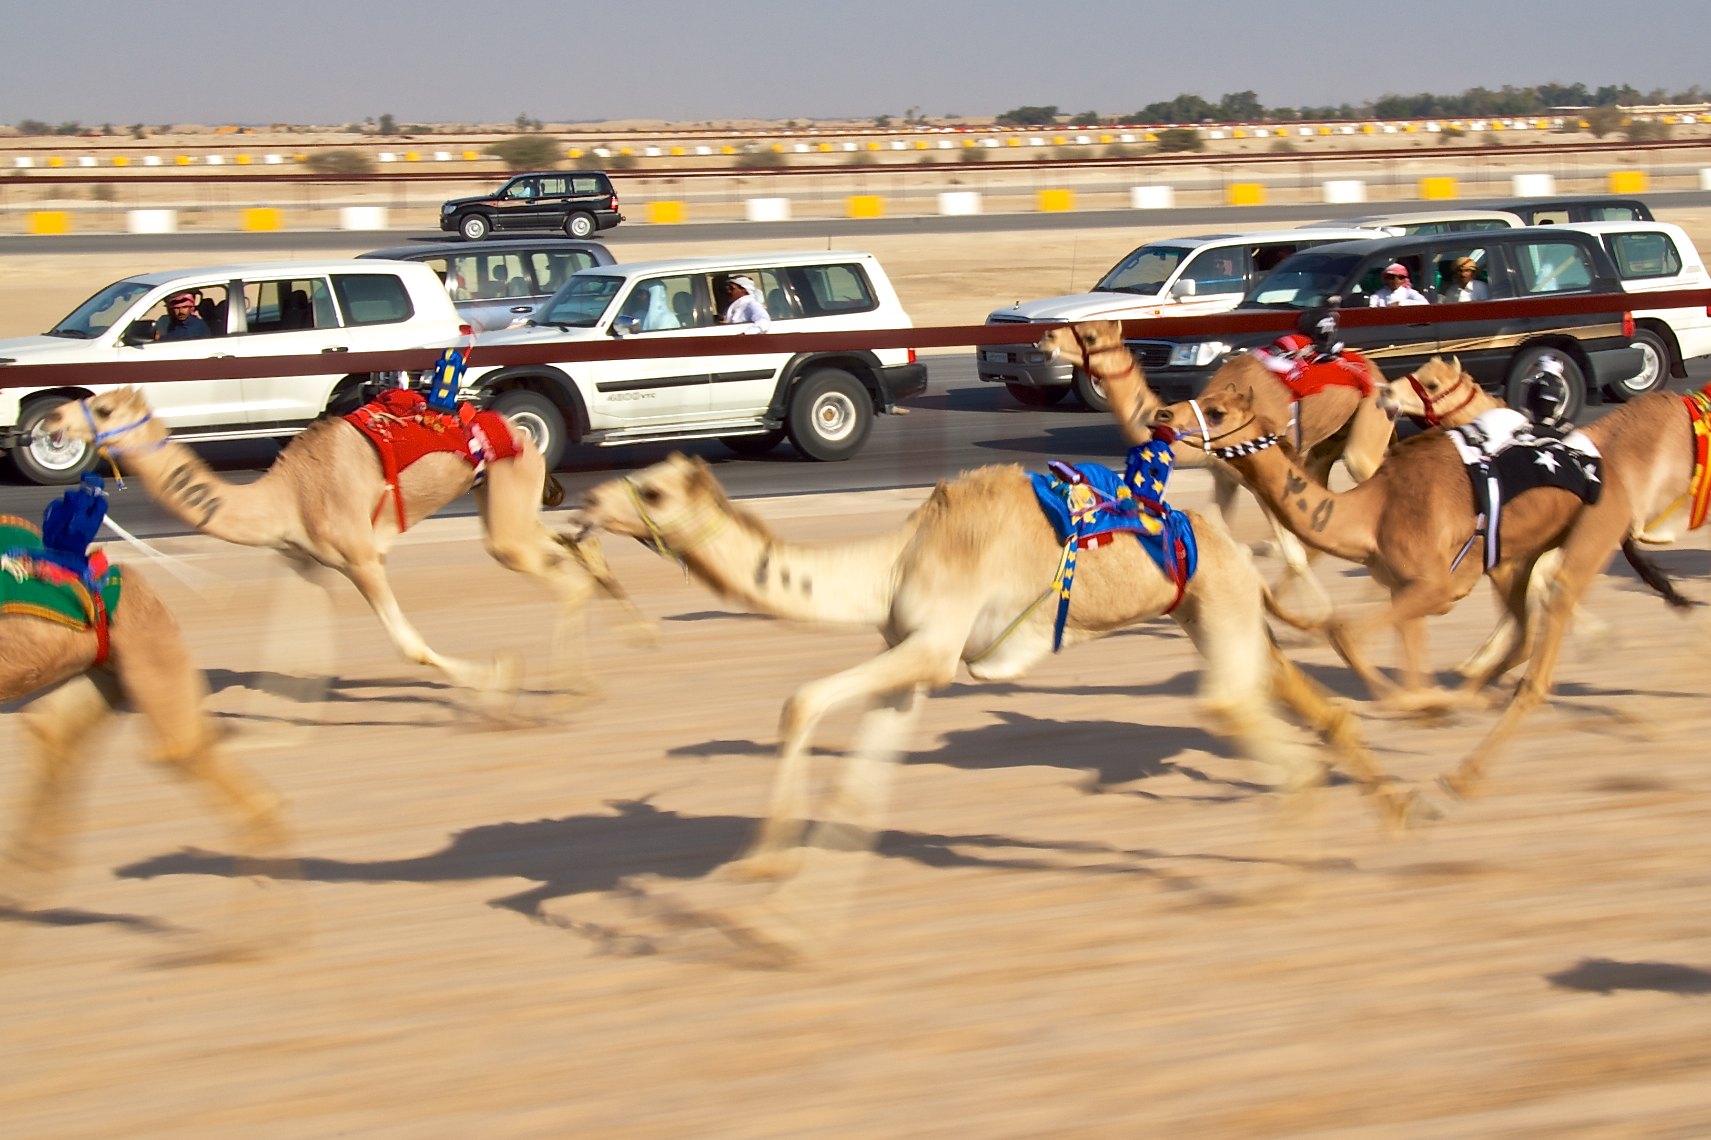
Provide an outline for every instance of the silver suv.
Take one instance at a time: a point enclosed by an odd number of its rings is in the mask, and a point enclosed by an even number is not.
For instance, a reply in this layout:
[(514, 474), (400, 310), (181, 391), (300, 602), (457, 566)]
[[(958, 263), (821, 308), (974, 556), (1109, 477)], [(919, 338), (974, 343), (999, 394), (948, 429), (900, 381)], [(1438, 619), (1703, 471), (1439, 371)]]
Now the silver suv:
[[(741, 274), (755, 281), (776, 333), (898, 329), (912, 325), (883, 269), (871, 253), (820, 251), (677, 259), (590, 268), (577, 273), (523, 325), (478, 336), (462, 393), (504, 413), (531, 434), (550, 463), (556, 465), (572, 441), (608, 447), (633, 443), (718, 438), (739, 454), (761, 454), (788, 438), (802, 455), (813, 460), (843, 460), (860, 451), (877, 413), (894, 412), (898, 400), (924, 391), (927, 371), (912, 349), (780, 351), (750, 327), (719, 324), (723, 280)], [(739, 337), (745, 352), (730, 354), (481, 367), (483, 348), (597, 341), (620, 336), (667, 346), (676, 339), (711, 336)]]

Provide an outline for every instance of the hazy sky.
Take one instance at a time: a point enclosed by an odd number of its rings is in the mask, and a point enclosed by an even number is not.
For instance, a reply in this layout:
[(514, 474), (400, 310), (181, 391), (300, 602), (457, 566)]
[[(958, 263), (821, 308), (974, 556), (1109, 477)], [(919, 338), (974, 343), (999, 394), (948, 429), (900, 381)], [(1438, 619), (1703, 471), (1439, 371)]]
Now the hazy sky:
[(6, 49), (0, 72), (0, 122), (165, 123), (351, 122), (390, 113), (400, 122), (508, 122), (520, 113), (544, 120), (870, 117), (880, 114), (991, 115), (1026, 104), (1118, 115), (1187, 91), (1215, 100), (1229, 91), (1254, 90), (1265, 106), (1359, 104), (1380, 95), (1546, 83), (1630, 84), (1641, 90), (1711, 87), (1711, 0), (1328, 0), (1291, 4), (1270, 0), (869, 0), (723, 0), (373, 0), (136, 4), (102, 0), (56, 4), (9, 1), (0, 11)]

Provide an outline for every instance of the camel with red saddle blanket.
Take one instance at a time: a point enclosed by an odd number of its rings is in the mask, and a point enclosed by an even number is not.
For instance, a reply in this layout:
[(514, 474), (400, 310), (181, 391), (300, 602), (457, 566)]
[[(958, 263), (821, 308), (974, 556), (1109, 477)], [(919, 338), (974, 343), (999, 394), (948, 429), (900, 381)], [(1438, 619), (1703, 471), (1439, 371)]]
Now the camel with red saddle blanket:
[(473, 489), (487, 551), (499, 564), (539, 581), (558, 600), (561, 625), (577, 611), (597, 586), (629, 608), (626, 594), (610, 573), (596, 543), (567, 543), (545, 526), (539, 514), (545, 494), (559, 491), (533, 441), (496, 414), (482, 413), (472, 421), (447, 414), (424, 417), (425, 404), (418, 393), (399, 391), (390, 404), (371, 405), (352, 416), (319, 419), (294, 438), (262, 476), (250, 484), (232, 484), (220, 478), (193, 450), (173, 440), (165, 423), (153, 416), (142, 389), (119, 388), (59, 407), (37, 429), (93, 441), (136, 477), (169, 514), (202, 533), (241, 545), (270, 548), (327, 566), (348, 577), (371, 607), (404, 658), (440, 669), (451, 679), (484, 695), (508, 695), (518, 687), (520, 667), (509, 654), (487, 665), (454, 657), (433, 650), (401, 611), (387, 577), (384, 556), (401, 532)]
[[(1207, 384), (1239, 383), (1250, 392), (1256, 408), (1272, 422), (1280, 425), (1308, 471), (1323, 484), (1339, 459), (1356, 483), (1368, 479), (1381, 463), (1393, 438), (1393, 420), (1378, 399), (1386, 380), (1375, 364), (1357, 353), (1346, 352), (1333, 359), (1314, 360), (1308, 339), (1291, 333), (1290, 355), (1240, 354), (1232, 357)], [(1074, 361), (1103, 386), (1112, 412), (1130, 445), (1150, 440), (1150, 419), (1161, 404), (1124, 341), (1119, 321), (1089, 321), (1052, 329), (1039, 342), (1041, 349)], [(1311, 555), (1262, 502), (1290, 577), (1307, 585), (1325, 606), (1330, 598), (1308, 568)], [(1223, 462), (1211, 462), (1215, 501), (1227, 525), (1241, 481)]]
[[(1153, 424), (1174, 433), (1178, 441), (1226, 459), (1247, 483), (1303, 541), (1320, 550), (1364, 565), (1391, 594), (1391, 605), (1361, 618), (1334, 617), (1326, 628), (1337, 651), (1380, 698), (1411, 708), (1442, 708), (1447, 695), (1424, 686), (1425, 617), (1446, 612), (1488, 575), (1514, 623), (1525, 628), (1528, 578), (1543, 554), (1561, 548), (1525, 677), (1497, 723), (1445, 783), (1459, 794), (1471, 794), (1482, 778), (1485, 761), (1525, 715), (1547, 697), (1567, 622), (1584, 591), (1620, 547), (1632, 555), (1632, 536), (1653, 532), (1661, 517), (1705, 497), (1706, 397), (1655, 392), (1631, 401), (1584, 429), (1585, 442), (1596, 452), (1599, 489), (1590, 505), (1573, 491), (1543, 485), (1516, 495), (1502, 507), (1501, 537), (1486, 531), (1475, 485), (1456, 443), (1443, 432), (1422, 433), (1398, 444), (1373, 478), (1341, 494), (1326, 489), (1277, 443), (1278, 425), (1260, 412), (1247, 389), (1231, 382), (1154, 413)], [(1370, 667), (1362, 646), (1371, 632), (1395, 627), (1403, 652), (1401, 689)], [(1525, 643), (1519, 638), (1508, 654), (1470, 682), (1470, 692), (1505, 672), (1525, 657)], [(1656, 571), (1636, 562), (1643, 579), (1677, 605), (1687, 604)], [(1487, 558), (1465, 557), (1471, 550), (1495, 544)]]
[[(113, 710), (127, 705), (147, 718), (156, 738), (155, 760), (186, 779), (201, 784), (235, 820), (240, 850), (247, 859), (277, 853), (285, 838), (281, 800), (246, 769), (224, 754), (218, 732), (201, 707), (208, 690), (202, 674), (194, 665), (173, 616), (145, 578), (133, 567), (110, 571), (97, 561), (92, 589), (61, 573), (44, 558), (38, 528), (23, 519), (0, 518), (0, 586), (0, 701), (10, 702), (41, 694), (19, 714), (33, 745), (33, 772), (18, 831), (10, 842), (0, 894), (21, 905), (34, 890), (27, 879), (39, 879), (58, 869), (71, 798), (82, 775), (83, 745)], [(61, 606), (53, 590), (71, 602)]]

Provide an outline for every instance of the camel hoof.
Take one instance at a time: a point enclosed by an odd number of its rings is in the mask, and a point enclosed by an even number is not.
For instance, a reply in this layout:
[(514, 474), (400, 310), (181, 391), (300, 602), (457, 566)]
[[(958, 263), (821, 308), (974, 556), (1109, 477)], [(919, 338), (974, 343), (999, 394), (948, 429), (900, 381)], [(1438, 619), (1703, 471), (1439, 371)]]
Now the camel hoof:
[(1444, 717), (1454, 712), (1483, 706), (1483, 699), (1463, 691), (1431, 690), (1399, 690), (1385, 695), (1378, 700), (1378, 706), (1386, 711), (1424, 717)]

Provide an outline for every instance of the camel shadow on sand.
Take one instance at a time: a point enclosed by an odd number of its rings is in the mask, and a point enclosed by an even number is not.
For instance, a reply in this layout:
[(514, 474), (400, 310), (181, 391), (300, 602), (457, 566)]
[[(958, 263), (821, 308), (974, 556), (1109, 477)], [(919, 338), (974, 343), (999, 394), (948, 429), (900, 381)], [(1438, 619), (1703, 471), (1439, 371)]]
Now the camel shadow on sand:
[(1711, 995), (1711, 971), (1673, 963), (1649, 962), (1625, 962), (1606, 959), (1583, 959), (1572, 968), (1545, 976), (1550, 983), (1560, 988), (1608, 995), (1617, 991), (1650, 991), (1690, 996)]

